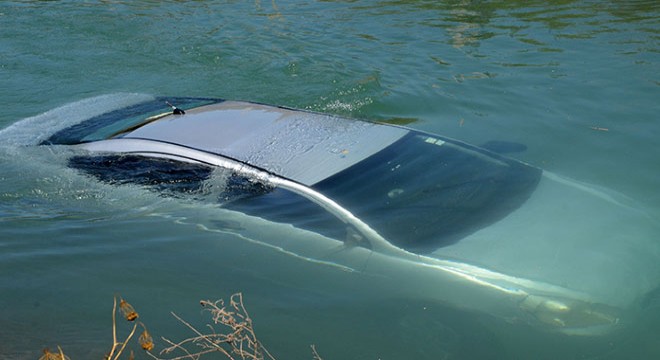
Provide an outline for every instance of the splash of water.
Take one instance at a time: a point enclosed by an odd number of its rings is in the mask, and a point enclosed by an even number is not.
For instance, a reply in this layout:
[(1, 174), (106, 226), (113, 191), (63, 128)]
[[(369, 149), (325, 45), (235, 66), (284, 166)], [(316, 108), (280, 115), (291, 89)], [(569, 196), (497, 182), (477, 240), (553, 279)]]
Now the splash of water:
[(12, 147), (36, 145), (58, 131), (92, 117), (142, 102), (155, 99), (152, 95), (132, 93), (113, 93), (89, 98), (66, 104), (38, 115), (20, 120), (0, 131), (0, 142), (3, 147)]

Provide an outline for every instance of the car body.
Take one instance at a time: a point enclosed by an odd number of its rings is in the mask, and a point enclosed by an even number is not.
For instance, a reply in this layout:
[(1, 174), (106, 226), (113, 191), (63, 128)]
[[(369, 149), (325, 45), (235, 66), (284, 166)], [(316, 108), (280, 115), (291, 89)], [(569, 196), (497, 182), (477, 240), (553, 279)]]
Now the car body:
[[(76, 150), (68, 165), (101, 180), (113, 183), (138, 183), (176, 196), (203, 192), (203, 184), (220, 168), (223, 174), (222, 190), (215, 199), (237, 219), (254, 219), (247, 236), (266, 248), (291, 255), (305, 263), (309, 271), (330, 282), (326, 267), (364, 276), (352, 284), (337, 280), (348, 288), (377, 286), (404, 296), (440, 302), (455, 307), (566, 334), (594, 335), (616, 330), (640, 312), (646, 297), (655, 292), (660, 282), (660, 243), (653, 238), (659, 223), (623, 196), (563, 177), (485, 149), (445, 137), (408, 128), (250, 102), (197, 98), (140, 97), (135, 103), (75, 122), (43, 139), (41, 145), (66, 145)], [(291, 270), (283, 263), (270, 265), (269, 277), (291, 276)]]

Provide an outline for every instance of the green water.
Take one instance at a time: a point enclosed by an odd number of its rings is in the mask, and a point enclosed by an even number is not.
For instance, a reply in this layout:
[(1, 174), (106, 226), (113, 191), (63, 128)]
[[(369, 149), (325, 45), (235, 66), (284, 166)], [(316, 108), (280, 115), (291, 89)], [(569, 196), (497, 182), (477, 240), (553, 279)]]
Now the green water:
[[(512, 156), (553, 172), (630, 196), (655, 217), (660, 216), (659, 108), (660, 90), (660, 4), (656, 1), (261, 1), (5, 1), (0, 4), (0, 129), (65, 104), (100, 95), (127, 92), (179, 96), (207, 96), (247, 100), (402, 124), (477, 144), (496, 139), (527, 144), (527, 150)], [(311, 359), (309, 344), (315, 344), (325, 359), (660, 359), (660, 300), (626, 333), (598, 339), (529, 332), (510, 324), (494, 332), (491, 319), (406, 299), (383, 299), (376, 303), (342, 294), (306, 292), (290, 288), (287, 279), (274, 282), (259, 272), (258, 256), (223, 257), (223, 243), (237, 241), (233, 236), (206, 231), (195, 224), (211, 212), (132, 188), (116, 188), (97, 184), (62, 167), (63, 151), (19, 147), (49, 130), (36, 122), (18, 138), (5, 138), (0, 146), (0, 359), (35, 359), (43, 347), (62, 346), (73, 359), (101, 358), (111, 342), (109, 314), (115, 292), (131, 300), (156, 336), (187, 334), (168, 314), (173, 310), (189, 319), (200, 319), (197, 300), (244, 292), (262, 339), (279, 359)], [(434, 317), (424, 311), (434, 306)]]

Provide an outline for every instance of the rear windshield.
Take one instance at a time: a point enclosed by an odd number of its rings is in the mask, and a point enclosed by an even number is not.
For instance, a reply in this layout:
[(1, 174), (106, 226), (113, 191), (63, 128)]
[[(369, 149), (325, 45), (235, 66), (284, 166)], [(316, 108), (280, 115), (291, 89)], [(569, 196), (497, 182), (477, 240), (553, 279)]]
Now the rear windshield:
[(149, 117), (173, 111), (167, 103), (168, 102), (181, 109), (185, 110), (214, 103), (222, 102), (224, 100), (205, 98), (169, 97), (159, 97), (154, 100), (138, 104), (106, 113), (86, 120), (73, 126), (64, 129), (54, 134), (49, 138), (43, 141), (40, 145), (71, 145), (94, 141), (105, 140), (129, 128), (137, 126), (146, 121)]
[[(501, 219), (519, 207), (533, 192), (541, 176), (541, 170), (470, 145), (417, 132), (412, 132), (376, 154), (312, 186), (316, 190), (331, 198), (370, 226), (393, 244), (415, 253), (429, 253), (441, 247), (453, 244), (464, 237)], [(301, 197), (280, 188), (259, 196), (239, 199), (228, 206), (243, 212), (253, 214), (275, 221), (289, 223), (340, 239), (346, 239), (346, 226), (340, 226), (316, 205)]]
[(315, 185), (315, 189), (335, 200), (364, 221), (395, 245), (416, 253), (429, 253), (440, 247), (452, 244), (464, 237), (504, 217), (523, 203), (535, 188), (541, 176), (541, 170), (469, 145), (420, 133), (410, 133), (400, 140), (373, 156)]

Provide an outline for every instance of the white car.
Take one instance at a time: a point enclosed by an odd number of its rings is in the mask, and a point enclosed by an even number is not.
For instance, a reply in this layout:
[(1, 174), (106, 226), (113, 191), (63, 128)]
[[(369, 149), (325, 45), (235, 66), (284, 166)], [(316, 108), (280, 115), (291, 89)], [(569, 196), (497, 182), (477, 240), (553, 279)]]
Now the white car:
[[(306, 263), (308, 273), (317, 272), (324, 281), (332, 281), (333, 272), (360, 274), (351, 285), (339, 279), (332, 286), (377, 288), (457, 307), (568, 334), (595, 335), (619, 329), (643, 310), (644, 300), (660, 286), (660, 241), (651, 237), (658, 232), (658, 222), (622, 196), (553, 174), (491, 151), (437, 135), (402, 127), (255, 103), (194, 98), (151, 98), (80, 121), (49, 136), (41, 145), (70, 145), (77, 150), (68, 165), (106, 182), (142, 184), (170, 194), (192, 194), (204, 192), (204, 182), (219, 170), (226, 180), (218, 202), (241, 218), (254, 219), (250, 237), (271, 251), (284, 252)], [(283, 263), (272, 263), (266, 276), (289, 276), (295, 271)]]

